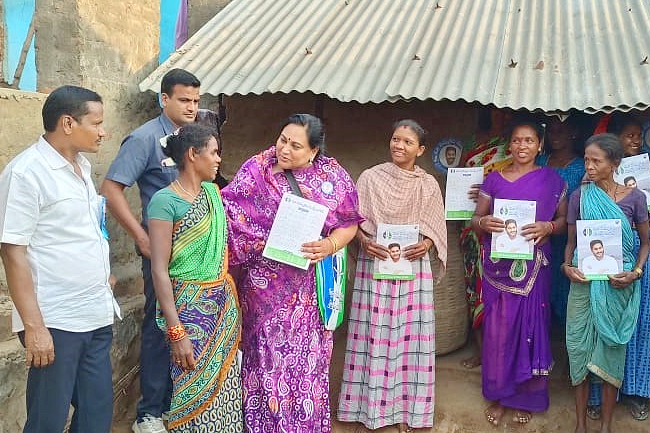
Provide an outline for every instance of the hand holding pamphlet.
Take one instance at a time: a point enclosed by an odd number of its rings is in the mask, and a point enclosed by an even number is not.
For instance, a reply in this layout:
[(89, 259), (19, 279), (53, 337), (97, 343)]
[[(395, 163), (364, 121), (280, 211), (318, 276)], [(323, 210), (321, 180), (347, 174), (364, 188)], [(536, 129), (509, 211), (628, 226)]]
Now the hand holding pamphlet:
[(306, 270), (310, 262), (301, 251), (302, 244), (319, 239), (322, 230), (329, 210), (326, 206), (320, 204), (287, 192), (283, 195), (275, 217), (263, 252), (263, 256), (270, 259)]
[(607, 280), (609, 275), (615, 275), (623, 270), (622, 249), (622, 232), (620, 219), (608, 219), (604, 220), (576, 220), (578, 267), (588, 280)]
[(417, 243), (419, 239), (419, 224), (403, 225), (396, 225), (379, 223), (377, 226), (377, 243), (386, 247), (389, 251), (389, 257), (385, 260), (375, 259), (373, 278), (378, 279), (407, 280), (414, 280), (415, 274), (411, 262), (403, 256), (403, 248)]
[(472, 186), (483, 182), (483, 167), (474, 167), (472, 168), (448, 168), (445, 198), (445, 218), (448, 220), (470, 220), (474, 214), (476, 203), (470, 199), (468, 194)]
[(640, 189), (646, 196), (648, 208), (650, 211), (650, 161), (647, 153), (643, 153), (638, 155), (623, 158), (614, 175), (614, 180), (619, 184)]
[(533, 240), (528, 241), (521, 234), (521, 230), (523, 226), (534, 223), (536, 214), (536, 201), (517, 200), (495, 199), (493, 216), (504, 221), (505, 229), (503, 233), (492, 233), (491, 251), (490, 258), (495, 258), (518, 259), (529, 260), (533, 260)]

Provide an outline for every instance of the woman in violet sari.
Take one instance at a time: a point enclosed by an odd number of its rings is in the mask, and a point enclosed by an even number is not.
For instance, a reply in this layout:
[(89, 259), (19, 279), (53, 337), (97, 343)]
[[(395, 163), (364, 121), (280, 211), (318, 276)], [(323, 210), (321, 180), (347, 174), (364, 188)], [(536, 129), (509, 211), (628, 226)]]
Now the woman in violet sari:
[[(568, 300), (566, 337), (572, 382), (576, 388), (576, 433), (586, 433), (587, 403), (590, 379), (595, 377), (603, 381), (602, 398), (601, 433), (611, 433), (612, 415), (618, 390), (623, 380), (627, 345), (634, 332), (638, 318), (641, 293), (640, 282), (650, 246), (648, 238), (648, 214), (645, 195), (639, 189), (618, 185), (614, 180), (613, 175), (623, 156), (623, 148), (618, 138), (612, 134), (598, 134), (587, 140), (585, 150), (585, 166), (590, 183), (575, 191), (570, 198), (568, 216), (568, 241), (564, 257), (563, 270), (572, 283)], [(604, 281), (589, 281), (576, 266), (576, 223), (578, 219), (592, 220), (609, 219), (621, 219), (623, 251), (623, 271)], [(635, 255), (635, 235), (639, 238), (640, 245)]]
[[(495, 426), (499, 425), (507, 407), (514, 409), (513, 421), (526, 424), (534, 412), (545, 411), (549, 406), (548, 377), (552, 362), (549, 334), (551, 274), (550, 257), (551, 252), (550, 235), (562, 233), (566, 227), (566, 184), (552, 168), (535, 166), (535, 158), (541, 151), (542, 126), (536, 123), (523, 121), (514, 124), (509, 137), (509, 148), (513, 158), (512, 164), (487, 176), (481, 188), (472, 225), (482, 238), (484, 252), (482, 285), (485, 314), (483, 329), (482, 376), (484, 398), (493, 402), (485, 411), (486, 419)], [(536, 202), (536, 221), (522, 227), (521, 234), (528, 240), (534, 242), (534, 260), (490, 259), (491, 238), (504, 231), (504, 220), (493, 216), (494, 199), (528, 200)]]
[(179, 169), (178, 178), (167, 187), (154, 194), (147, 208), (151, 246), (152, 275), (158, 304), (157, 323), (169, 336), (173, 364), (170, 369), (173, 385), (168, 427), (171, 433), (193, 433), (205, 431), (243, 432), (242, 387), (236, 358), (241, 332), (241, 320), (234, 281), (228, 272), (226, 218), (218, 188), (212, 183), (221, 162), (215, 130), (196, 124), (188, 124), (167, 138), (164, 153), (173, 159)]
[(331, 432), (329, 394), (329, 368), (333, 342), (332, 332), (325, 330), (320, 317), (315, 285), (314, 266), (306, 271), (265, 258), (262, 253), (282, 195), (292, 190), (285, 171), (291, 170), (304, 198), (326, 205), (329, 210), (322, 233), (325, 238), (303, 244), (304, 255), (315, 263), (347, 244), (354, 238), (360, 220), (357, 192), (351, 178), (335, 159), (324, 155), (323, 129), (320, 119), (307, 114), (296, 114), (287, 120), (275, 145), (246, 161), (223, 192), (228, 217), (231, 265), (241, 265), (240, 295), (243, 315), (243, 335), (242, 340), (245, 425), (248, 432)]

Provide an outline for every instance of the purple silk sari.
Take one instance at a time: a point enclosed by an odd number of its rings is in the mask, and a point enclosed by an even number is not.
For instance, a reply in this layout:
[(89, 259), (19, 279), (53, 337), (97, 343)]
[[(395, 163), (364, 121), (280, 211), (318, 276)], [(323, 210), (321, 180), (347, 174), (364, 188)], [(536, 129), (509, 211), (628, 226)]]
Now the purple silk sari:
[[(503, 259), (490, 259), (491, 236), (483, 236), (484, 248), (482, 290), (485, 312), (483, 331), (482, 372), (483, 394), (486, 399), (496, 401), (507, 407), (534, 412), (545, 411), (549, 406), (548, 387), (548, 375), (553, 363), (549, 338), (551, 273), (551, 243), (547, 242), (534, 248), (534, 260), (530, 261)], [(552, 168), (544, 167), (528, 173), (513, 182), (506, 180), (498, 171), (488, 175), (481, 189), (481, 195), (493, 199), (536, 200), (536, 221), (551, 221), (559, 204), (566, 197), (566, 183)]]
[[(244, 274), (239, 289), (243, 317), (242, 336), (243, 363), (241, 372), (244, 390), (244, 423), (248, 432), (331, 432), (329, 396), (329, 367), (333, 343), (332, 332), (324, 329), (319, 315), (313, 265), (305, 271), (264, 258), (262, 252), (283, 193), (292, 191), (283, 172), (272, 174), (272, 166), (277, 161), (274, 146), (245, 162), (231, 182), (222, 192), (228, 218), (230, 265), (241, 265)], [(330, 210), (322, 234), (326, 235), (336, 228), (349, 226), (362, 221), (358, 209), (358, 196), (353, 182), (348, 173), (332, 158), (321, 156), (308, 167), (293, 172), (304, 197), (327, 206)]]

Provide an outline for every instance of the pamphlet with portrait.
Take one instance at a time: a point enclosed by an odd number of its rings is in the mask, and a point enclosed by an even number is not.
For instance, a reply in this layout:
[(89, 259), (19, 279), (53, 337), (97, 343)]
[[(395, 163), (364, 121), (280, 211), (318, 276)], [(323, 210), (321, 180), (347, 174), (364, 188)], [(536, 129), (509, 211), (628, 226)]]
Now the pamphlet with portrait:
[(521, 231), (524, 226), (535, 222), (536, 212), (536, 201), (518, 200), (495, 199), (493, 216), (502, 220), (505, 225), (504, 231), (499, 233), (492, 233), (491, 249), (490, 258), (495, 259), (499, 258), (529, 260), (533, 260), (534, 245), (532, 240), (528, 241), (521, 235)]
[(649, 156), (646, 152), (641, 154), (623, 158), (614, 175), (614, 180), (619, 184), (640, 189), (646, 196), (649, 211), (650, 209), (650, 163)]
[(408, 280), (413, 280), (416, 276), (411, 262), (404, 257), (404, 248), (408, 246), (416, 244), (419, 240), (419, 224), (400, 225), (379, 223), (377, 226), (377, 243), (386, 247), (389, 252), (389, 256), (385, 261), (376, 257), (374, 265), (373, 279)]
[(606, 219), (602, 220), (576, 220), (578, 267), (588, 280), (607, 280), (609, 275), (617, 274), (623, 270), (622, 238), (621, 219)]

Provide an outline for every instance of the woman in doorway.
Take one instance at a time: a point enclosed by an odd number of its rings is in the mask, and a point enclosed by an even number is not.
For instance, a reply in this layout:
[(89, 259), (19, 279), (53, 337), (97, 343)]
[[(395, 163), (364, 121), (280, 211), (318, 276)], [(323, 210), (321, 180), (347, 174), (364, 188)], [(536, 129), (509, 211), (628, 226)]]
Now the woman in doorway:
[[(403, 120), (394, 124), (389, 146), (392, 161), (378, 165), (364, 171), (357, 181), (360, 203), (360, 212), (365, 219), (357, 235), (360, 247), (350, 314), (347, 346), (341, 392), (339, 398), (338, 419), (347, 422), (360, 422), (370, 429), (377, 429), (389, 425), (397, 425), (401, 433), (417, 428), (428, 429), (433, 426), (434, 416), (435, 346), (434, 311), (434, 276), (431, 269), (429, 251), (435, 251), (440, 267), (436, 271), (436, 278), (441, 278), (446, 263), (447, 249), (447, 236), (441, 192), (437, 180), (415, 164), (416, 160), (425, 151), (424, 130), (414, 120)], [(419, 224), (419, 242), (402, 248), (404, 257), (410, 261), (415, 276), (413, 280), (372, 279), (375, 261), (389, 259), (389, 250), (376, 241), (378, 223), (395, 224)]]
[[(625, 366), (625, 374), (621, 390), (623, 394), (629, 397), (627, 401), (633, 418), (640, 421), (648, 419), (650, 392), (650, 264), (646, 263), (640, 285), (641, 296), (639, 308), (639, 315), (636, 328), (627, 346), (627, 350)], [(608, 132), (614, 133), (623, 144), (625, 157), (634, 156), (644, 152), (642, 144), (642, 130), (640, 122), (628, 113), (614, 113), (610, 119), (608, 126)], [(635, 254), (637, 254), (640, 247), (639, 231), (635, 231)]]
[[(585, 174), (582, 144), (586, 138), (581, 135), (577, 114), (572, 114), (562, 122), (558, 117), (554, 116), (547, 119), (545, 150), (536, 160), (537, 165), (551, 167), (567, 182), (567, 197), (579, 186)], [(569, 281), (560, 268), (563, 260), (567, 239), (566, 233), (551, 237), (552, 253), (552, 274), (551, 305), (554, 322), (564, 330), (566, 319), (567, 300), (569, 291)]]
[[(551, 273), (550, 262), (551, 249), (548, 236), (564, 232), (566, 219), (566, 183), (552, 168), (536, 166), (535, 158), (542, 150), (541, 139), (543, 132), (541, 125), (527, 120), (516, 122), (509, 136), (509, 148), (512, 155), (512, 164), (487, 176), (481, 188), (472, 224), (475, 230), (482, 235), (483, 249), (483, 274), (482, 285), (485, 314), (483, 329), (482, 376), (484, 397), (493, 403), (485, 411), (486, 419), (495, 426), (499, 425), (507, 407), (514, 409), (513, 421), (526, 424), (531, 418), (531, 412), (545, 411), (549, 406), (548, 377), (552, 364), (549, 333)], [(496, 198), (536, 201), (536, 222), (522, 226), (521, 234), (534, 244), (533, 261), (490, 258), (491, 238), (505, 231), (504, 221), (493, 216), (494, 202)]]
[(236, 358), (241, 332), (240, 313), (234, 281), (228, 272), (226, 218), (219, 191), (212, 181), (216, 175), (221, 161), (218, 153), (219, 145), (212, 129), (196, 124), (188, 124), (169, 136), (166, 141), (165, 154), (173, 159), (179, 170), (178, 178), (167, 187), (154, 194), (147, 208), (151, 246), (152, 275), (159, 308), (157, 318), (159, 327), (166, 332), (169, 338), (173, 364), (170, 369), (173, 385), (168, 427), (172, 433), (187, 433), (200, 431), (243, 432), (242, 387)]

